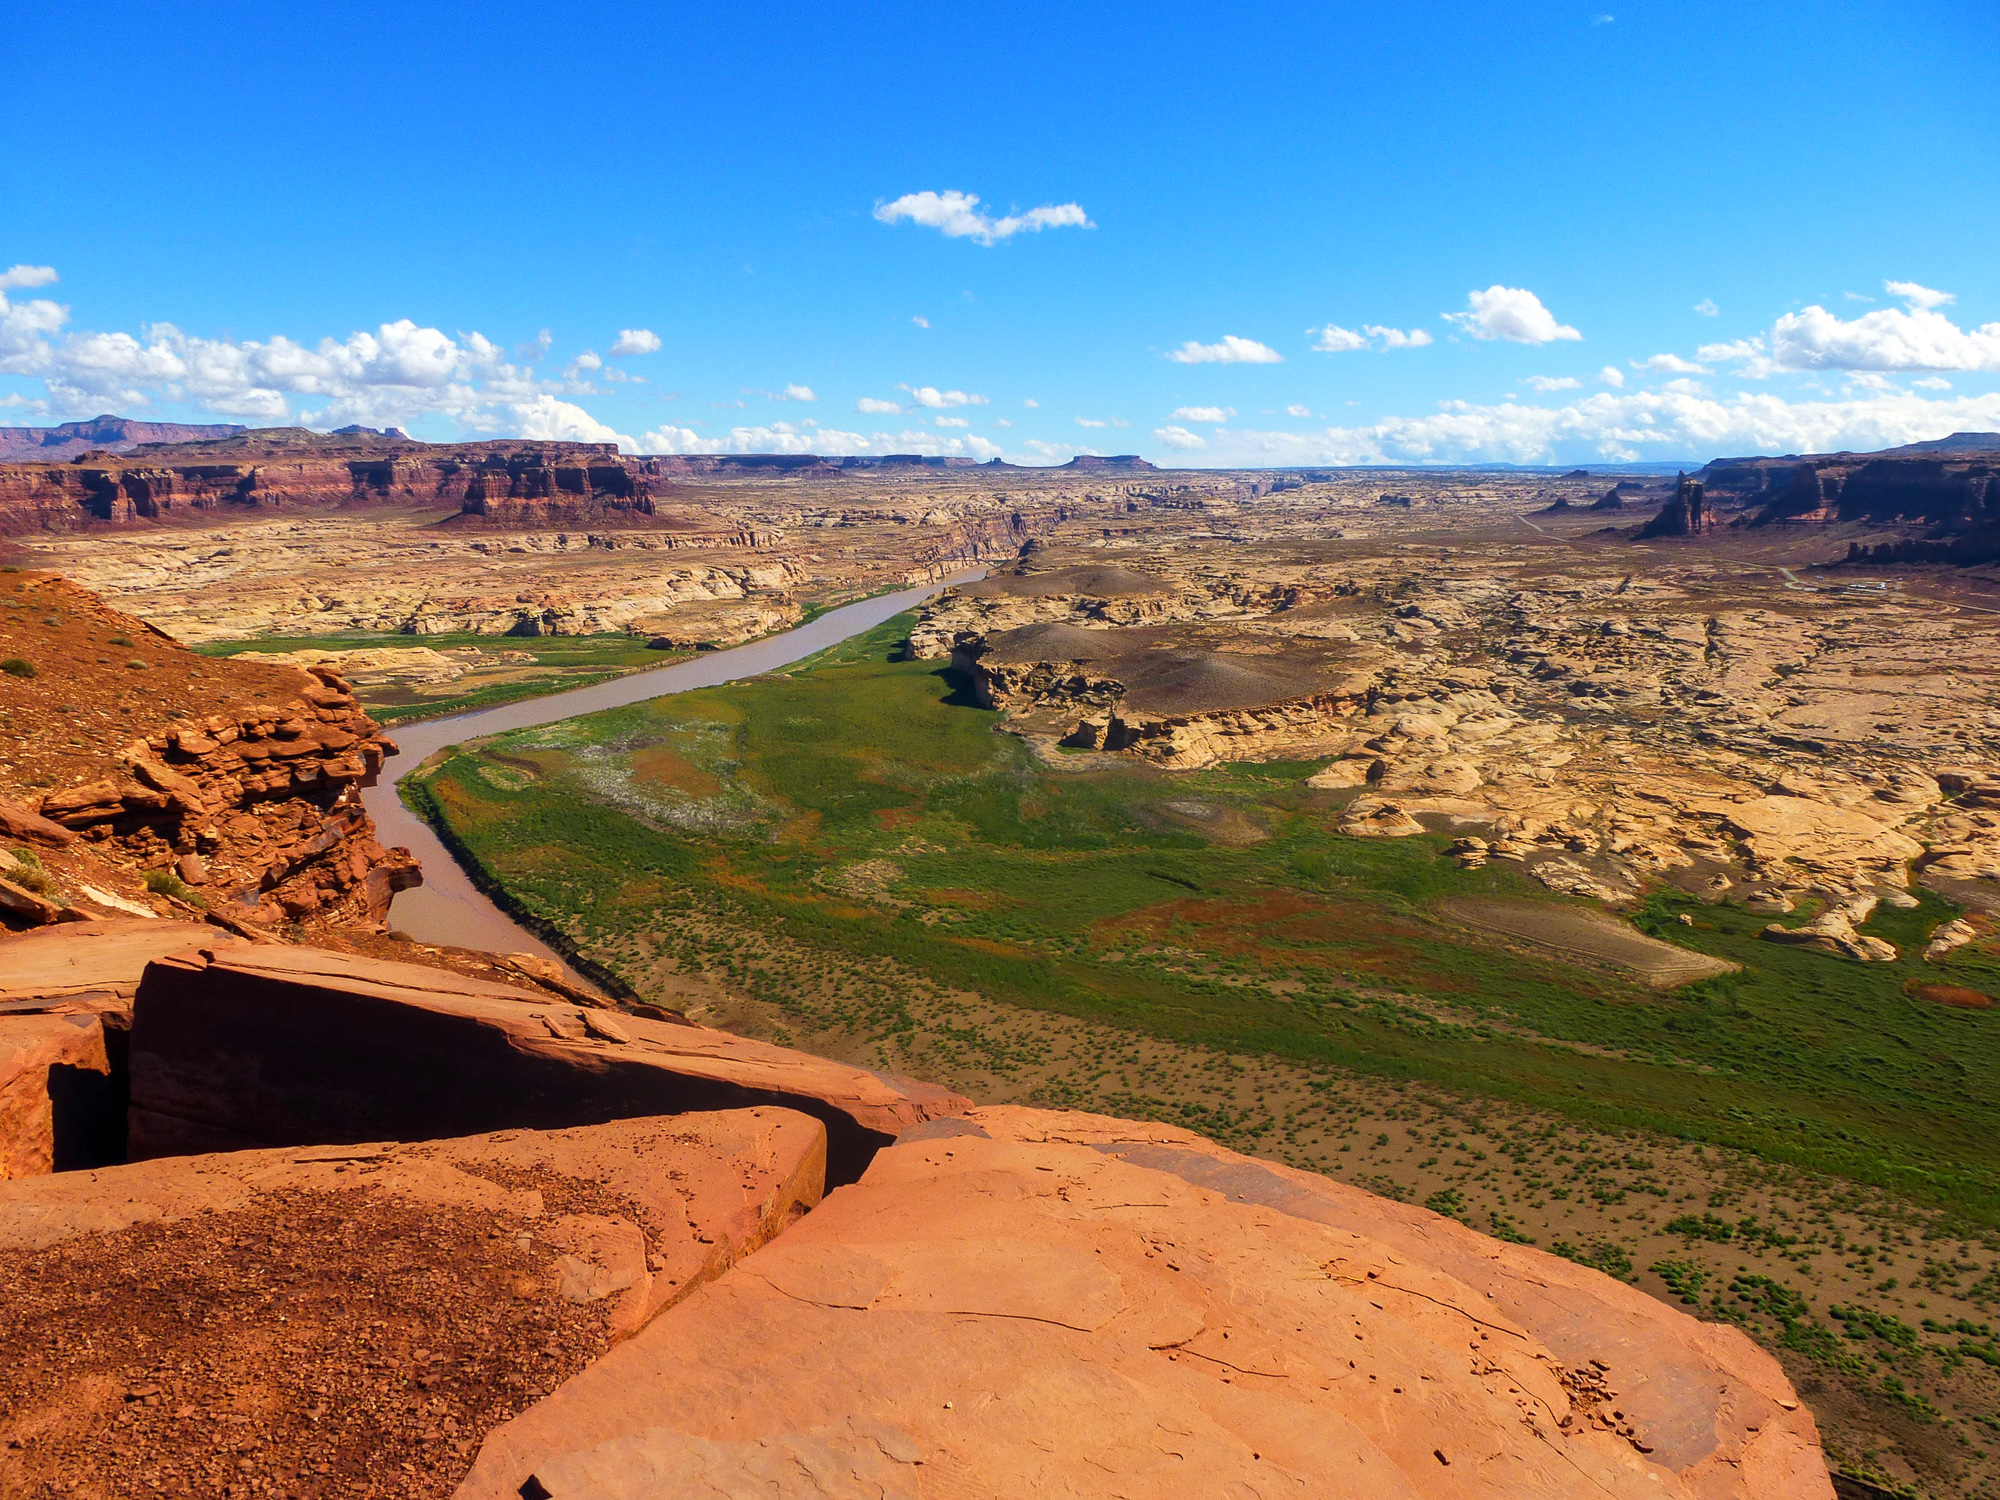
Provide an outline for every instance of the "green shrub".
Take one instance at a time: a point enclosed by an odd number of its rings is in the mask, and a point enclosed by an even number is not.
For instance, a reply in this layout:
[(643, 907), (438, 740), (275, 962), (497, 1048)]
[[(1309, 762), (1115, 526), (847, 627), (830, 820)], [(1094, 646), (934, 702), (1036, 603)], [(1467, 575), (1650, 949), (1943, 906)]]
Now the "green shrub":
[(148, 891), (167, 896), (195, 906), (204, 906), (205, 902), (199, 893), (183, 881), (170, 869), (157, 869), (144, 872), (143, 879)]
[(129, 648), (133, 646), (133, 641), (120, 633), (109, 638), (107, 643), (113, 646)]
[(142, 659), (134, 658), (126, 662), (127, 669), (136, 670), (144, 670), (148, 669), (149, 664)]
[(38, 675), (38, 670), (32, 662), (20, 657), (15, 657), (0, 660), (0, 671), (19, 678), (32, 678)]

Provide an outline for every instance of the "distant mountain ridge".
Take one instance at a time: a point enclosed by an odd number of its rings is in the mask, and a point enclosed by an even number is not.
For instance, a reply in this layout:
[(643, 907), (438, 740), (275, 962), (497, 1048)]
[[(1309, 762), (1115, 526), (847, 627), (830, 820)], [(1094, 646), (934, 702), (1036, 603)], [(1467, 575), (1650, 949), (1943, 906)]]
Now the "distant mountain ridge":
[(191, 424), (152, 422), (126, 418), (107, 413), (87, 420), (69, 422), (46, 428), (24, 427), (0, 427), (0, 463), (62, 462), (89, 451), (126, 452), (144, 443), (174, 443), (220, 439), (240, 434), (248, 430), (240, 424)]

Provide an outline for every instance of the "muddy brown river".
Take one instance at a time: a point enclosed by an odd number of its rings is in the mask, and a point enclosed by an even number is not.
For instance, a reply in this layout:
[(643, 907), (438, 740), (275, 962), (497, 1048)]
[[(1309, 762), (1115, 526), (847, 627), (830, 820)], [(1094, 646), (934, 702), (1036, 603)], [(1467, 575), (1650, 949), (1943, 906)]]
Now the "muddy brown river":
[(398, 728), (391, 735), (400, 748), (387, 779), (363, 791), (362, 799), (383, 845), (407, 847), (421, 863), (425, 884), (394, 897), (389, 925), (420, 941), (499, 952), (528, 951), (561, 960), (546, 944), (511, 919), (480, 892), (433, 831), (402, 804), (395, 785), (439, 749), (498, 733), (530, 727), (689, 690), (719, 685), (781, 668), (865, 631), (918, 604), (948, 585), (984, 577), (980, 568), (939, 582), (838, 607), (791, 631), (748, 644), (582, 688)]

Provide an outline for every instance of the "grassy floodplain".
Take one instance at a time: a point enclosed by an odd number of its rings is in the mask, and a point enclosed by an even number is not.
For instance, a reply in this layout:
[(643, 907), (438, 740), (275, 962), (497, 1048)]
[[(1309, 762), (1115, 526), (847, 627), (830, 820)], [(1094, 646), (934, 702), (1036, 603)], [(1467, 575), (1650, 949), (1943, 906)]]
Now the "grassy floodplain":
[(1895, 1189), (1990, 1225), (2000, 1213), (2000, 1012), (1950, 1011), (1904, 993), (1916, 977), (2000, 990), (2000, 963), (1968, 949), (1941, 967), (1916, 963), (1923, 933), (1950, 911), (1928, 896), (1916, 910), (1881, 910), (1869, 927), (1911, 958), (1865, 967), (1757, 941), (1761, 919), (1732, 908), (1657, 898), (1638, 920), (1649, 932), (1742, 964), (1741, 971), (1665, 993), (1450, 925), (1434, 909), (1448, 895), (1554, 899), (1501, 863), (1468, 873), (1439, 858), (1436, 839), (1350, 840), (1331, 831), (1340, 796), (1305, 787), (1312, 763), (1242, 764), (1171, 776), (1095, 757), (1045, 768), (936, 664), (896, 660), (906, 621), (893, 621), (782, 676), (694, 692), (502, 737), (440, 766), (427, 792), (455, 836), (517, 898), (615, 956), (624, 937), (667, 938), (681, 963), (712, 969), (782, 1007), (803, 976), (718, 942), (700, 916), (848, 958), (887, 959), (956, 989), (1187, 1043), (1477, 1091), (1612, 1127), (1644, 1126)]

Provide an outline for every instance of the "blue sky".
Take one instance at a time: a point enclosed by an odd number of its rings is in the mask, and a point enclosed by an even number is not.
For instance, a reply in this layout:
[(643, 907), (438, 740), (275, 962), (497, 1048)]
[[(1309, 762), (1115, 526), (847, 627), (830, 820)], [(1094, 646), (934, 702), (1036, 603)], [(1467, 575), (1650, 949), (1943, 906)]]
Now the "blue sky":
[(19, 11), (8, 32), (17, 59), (0, 111), (0, 420), (33, 424), (108, 411), (162, 419), (397, 424), (430, 439), (503, 433), (612, 439), (646, 451), (954, 452), (1043, 463), (1094, 450), (1189, 464), (1702, 459), (1717, 453), (1875, 446), (2000, 423), (2000, 116), (1989, 106), (2000, 13), (1989, 3), (1174, 7), (520, 5), (176, 8), (84, 3)]

